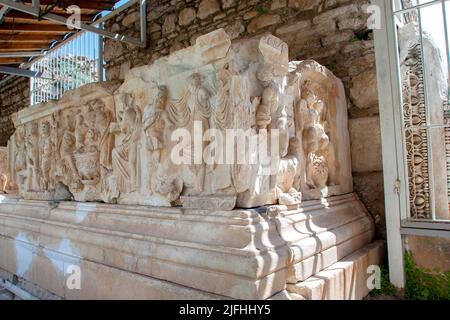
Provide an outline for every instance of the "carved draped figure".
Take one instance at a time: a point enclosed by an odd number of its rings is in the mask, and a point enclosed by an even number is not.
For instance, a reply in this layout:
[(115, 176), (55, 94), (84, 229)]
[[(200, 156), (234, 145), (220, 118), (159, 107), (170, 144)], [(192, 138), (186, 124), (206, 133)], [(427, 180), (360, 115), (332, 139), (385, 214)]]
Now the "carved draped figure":
[[(187, 86), (181, 98), (176, 102), (169, 104), (167, 112), (169, 120), (178, 128), (185, 128), (190, 134), (189, 140), (186, 146), (183, 150), (183, 157), (186, 164), (182, 170), (183, 179), (186, 186), (196, 194), (200, 194), (204, 192), (206, 168), (202, 158), (203, 151), (207, 145), (204, 141), (201, 150), (195, 150), (194, 138), (199, 138), (203, 141), (203, 136), (195, 136), (202, 135), (210, 128), (210, 120), (212, 112), (210, 101), (211, 96), (209, 92), (203, 85), (203, 80), (200, 74), (195, 73), (188, 78)], [(196, 160), (196, 151), (198, 156)]]
[(210, 94), (205, 87), (202, 86), (202, 80), (200, 74), (194, 74), (188, 79), (188, 83), (183, 95), (179, 100), (168, 105), (168, 115), (171, 122), (178, 128), (187, 128), (191, 127), (195, 121), (201, 121), (204, 127), (205, 128), (209, 128), (209, 120), (211, 116), (211, 106), (209, 102)]
[(112, 152), (112, 164), (113, 170), (116, 180), (118, 190), (122, 193), (128, 193), (136, 191), (137, 183), (136, 184), (137, 176), (137, 156), (138, 152), (137, 149), (140, 136), (141, 120), (141, 113), (138, 107), (131, 106), (126, 108), (124, 115), (121, 121), (120, 128), (124, 136), (122, 143), (114, 148)]

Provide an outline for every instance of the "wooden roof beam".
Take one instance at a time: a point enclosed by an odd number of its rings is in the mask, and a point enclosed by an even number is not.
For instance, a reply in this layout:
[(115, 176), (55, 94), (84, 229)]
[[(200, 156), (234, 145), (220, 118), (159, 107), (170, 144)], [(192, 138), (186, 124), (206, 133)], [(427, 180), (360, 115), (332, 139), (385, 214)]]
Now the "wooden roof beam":
[(16, 33), (12, 34), (0, 34), (0, 42), (12, 42), (10, 43), (19, 42), (26, 42), (47, 43), (51, 43), (54, 41), (60, 41), (64, 38), (61, 36), (56, 35), (36, 34), (31, 34)]
[(2, 42), (0, 51), (3, 52), (25, 51), (32, 51), (45, 50), (45, 46), (41, 43), (3, 43)]
[[(26, 13), (13, 10), (12, 9), (5, 17), (5, 18), (8, 22), (10, 18), (11, 19), (14, 18), (15, 22), (18, 23), (26, 23), (39, 22), (36, 17)], [(95, 16), (94, 14), (83, 14), (79, 17), (81, 17), (81, 21), (86, 22), (92, 22)], [(71, 14), (67, 13), (56, 13), (59, 15), (65, 18), (67, 18), (71, 16)]]
[[(146, 47), (147, 44), (146, 39), (146, 0), (140, 0), (140, 13), (141, 17), (140, 21), (141, 27), (141, 37), (138, 39), (128, 36), (114, 33), (95, 26), (99, 24), (105, 19), (122, 11), (131, 5), (136, 4), (138, 0), (130, 1), (108, 15), (99, 19), (92, 24), (86, 24), (81, 22), (74, 27), (86, 31), (95, 33), (113, 39), (125, 42), (141, 47)], [(17, 3), (13, 0), (0, 0), (0, 3), (4, 4), (12, 9), (31, 14), (37, 17), (41, 16), (39, 8), (38, 8), (21, 3)], [(48, 13), (42, 18), (52, 21), (60, 23), (64, 25), (71, 25), (71, 22), (60, 16), (52, 13)]]
[(4, 58), (0, 57), (0, 65), (17, 65), (27, 61), (26, 59), (22, 58)]
[(69, 29), (67, 26), (60, 24), (56, 25), (40, 24), (28, 24), (10, 23), (6, 23), (0, 24), (0, 33), (20, 32), (27, 33), (32, 33), (55, 34), (64, 34), (73, 31), (77, 31), (73, 29)]
[[(60, 0), (58, 6), (58, 7), (62, 8), (66, 8), (72, 5), (76, 5), (83, 9), (90, 9), (102, 11), (103, 10), (111, 10), (114, 6), (117, 1), (113, 0), (103, 0), (99, 1), (93, 0), (95, 1), (89, 0)], [(40, 5), (51, 5), (55, 2), (52, 0), (40, 0)], [(32, 0), (23, 0), (22, 3), (32, 3)]]

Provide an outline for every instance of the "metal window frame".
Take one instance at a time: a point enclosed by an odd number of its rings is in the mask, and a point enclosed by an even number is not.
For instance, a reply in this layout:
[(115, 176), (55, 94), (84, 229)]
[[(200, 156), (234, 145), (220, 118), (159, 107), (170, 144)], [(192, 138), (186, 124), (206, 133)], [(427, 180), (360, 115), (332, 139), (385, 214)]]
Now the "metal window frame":
[[(89, 31), (98, 34), (100, 38), (99, 56), (103, 58), (103, 39), (105, 36), (114, 40), (124, 42), (144, 48), (147, 46), (147, 23), (146, 19), (147, 13), (147, 0), (131, 0), (97, 20), (90, 25), (82, 24), (80, 26), (81, 32), (78, 33)], [(104, 23), (108, 20), (134, 5), (139, 3), (140, 15), (140, 39), (137, 39), (109, 32), (103, 29)], [(48, 53), (50, 53), (55, 50), (64, 45), (66, 41), (59, 42), (59, 44), (47, 51), (42, 55), (25, 64), (20, 68), (11, 68), (5, 69), (1, 72), (10, 75), (0, 81), (0, 85), (9, 80), (12, 76), (35, 77), (40, 77), (40, 73), (31, 73), (26, 69), (43, 57)], [(28, 13), (35, 16), (39, 16), (39, 9), (33, 6), (39, 2), (37, 0), (33, 1), (33, 5), (25, 5), (21, 3), (16, 3), (15, 0), (0, 0), (0, 4), (4, 5), (5, 12), (6, 14), (7, 10), (13, 9)], [(41, 18), (43, 18), (73, 27), (67, 23), (67, 19), (59, 16), (55, 18), (56, 15), (50, 13)], [(101, 77), (99, 81), (103, 81), (103, 63), (99, 63), (99, 73)], [(58, 19), (56, 20), (49, 19), (49, 15), (51, 18)]]
[(404, 263), (404, 247), (401, 229), (401, 221), (406, 219), (408, 203), (407, 198), (407, 183), (405, 168), (403, 159), (406, 159), (403, 141), (401, 114), (395, 110), (401, 110), (401, 87), (400, 76), (398, 68), (398, 55), (396, 45), (397, 41), (395, 29), (395, 24), (392, 13), (393, 0), (371, 0), (372, 4), (380, 8), (381, 18), (381, 28), (374, 30), (375, 51), (377, 71), (380, 121), (382, 140), (383, 169), (384, 179), (387, 239), (390, 276), (390, 280), (397, 288), (404, 288), (405, 284)]
[[(37, 69), (42, 71), (46, 70), (50, 71), (55, 71), (53, 64), (55, 55), (60, 55), (62, 50), (62, 56), (67, 56), (71, 54), (78, 56), (84, 56), (89, 59), (90, 63), (86, 70), (87, 81), (76, 77), (69, 82), (65, 79), (61, 79), (61, 75), (56, 75), (52, 72), (52, 75), (39, 73), (39, 77), (30, 77), (30, 106), (53, 99), (59, 99), (64, 92), (68, 90), (73, 89), (85, 84), (103, 81), (103, 45), (102, 41), (103, 37), (92, 33), (83, 31), (79, 32), (62, 43), (44, 56), (34, 60), (30, 67), (31, 71)], [(63, 80), (63, 87), (60, 91), (59, 84), (56, 93), (52, 93), (48, 91), (54, 84), (51, 80), (60, 80), (58, 84)], [(97, 71), (96, 76), (91, 73), (94, 60)], [(73, 67), (77, 66), (75, 62), (69, 63)], [(44, 96), (38, 94), (43, 92)], [(73, 74), (78, 76), (78, 73)]]
[[(445, 230), (449, 229), (445, 226), (449, 221), (437, 219), (436, 206), (436, 193), (434, 179), (433, 144), (431, 141), (431, 131), (434, 129), (441, 129), (450, 128), (449, 124), (440, 124), (438, 125), (431, 123), (430, 107), (428, 102), (430, 93), (428, 89), (427, 77), (425, 75), (423, 80), (426, 117), (427, 121), (425, 125), (404, 127), (404, 121), (402, 121), (402, 132), (404, 136), (407, 131), (423, 129), (427, 131), (428, 149), (428, 158), (430, 194), (431, 218), (421, 220), (413, 219), (410, 214), (410, 204), (408, 196), (408, 205), (407, 216), (402, 218), (402, 230), (410, 236), (412, 231), (407, 231), (408, 228), (415, 229), (421, 229), (425, 230), (427, 228), (416, 228), (411, 226), (410, 222), (413, 224), (422, 223), (426, 223), (431, 226), (437, 223), (443, 223)], [(422, 9), (433, 6), (441, 6), (442, 10), (446, 52), (442, 53), (446, 55), (447, 68), (448, 94), (450, 94), (450, 57), (447, 15), (446, 14), (446, 3), (449, 4), (450, 0), (435, 0), (424, 3), (418, 3), (409, 8), (403, 8), (400, 0), (395, 0), (391, 5), (393, 19), (398, 22), (398, 16), (412, 11), (416, 11), (418, 16), (419, 38), (419, 43), (422, 54), (425, 54), (424, 47), (424, 32), (422, 24)], [(427, 74), (428, 63), (424, 57), (421, 63), (424, 75)], [(409, 181), (408, 174), (407, 161), (404, 160), (406, 181)], [(433, 232), (434, 228), (430, 228), (426, 235), (432, 237), (438, 235)], [(398, 35), (395, 26), (392, 30), (395, 38)], [(399, 92), (401, 104), (403, 106), (402, 98), (403, 100), (402, 91)], [(406, 151), (406, 142), (405, 138), (402, 142)], [(403, 117), (403, 107), (398, 109)], [(421, 235), (425, 232), (420, 230), (419, 234)], [(398, 46), (397, 40), (394, 45)], [(399, 55), (398, 50), (395, 55)]]
[[(394, 10), (399, 7), (400, 0), (371, 0), (371, 3), (379, 7), (381, 14), (381, 28), (374, 30), (374, 38), (377, 72), (383, 159), (386, 218), (390, 280), (397, 288), (404, 288), (405, 284), (404, 265), (404, 236), (450, 237), (450, 221), (434, 220), (415, 220), (410, 217), (409, 200), (408, 171), (406, 157), (406, 144), (402, 108), (403, 100), (398, 47), (396, 14), (409, 12), (416, 9), (438, 4), (443, 4), (443, 14), (445, 14), (445, 3), (449, 0), (437, 0), (421, 4), (417, 7), (400, 10)], [(446, 31), (446, 46), (448, 59), (448, 35)], [(427, 123), (426, 129), (432, 128), (433, 124)], [(446, 27), (446, 22), (444, 18), (444, 27)]]

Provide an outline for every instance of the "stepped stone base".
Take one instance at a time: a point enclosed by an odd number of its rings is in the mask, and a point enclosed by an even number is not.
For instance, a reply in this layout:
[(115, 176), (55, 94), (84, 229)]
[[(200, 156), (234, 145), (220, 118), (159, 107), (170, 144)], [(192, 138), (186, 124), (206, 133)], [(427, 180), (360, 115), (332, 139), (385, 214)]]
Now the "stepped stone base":
[(382, 264), (381, 260), (384, 256), (385, 248), (385, 242), (379, 241), (368, 245), (329, 267), (303, 282), (293, 285), (288, 285), (287, 294), (291, 295), (295, 298), (300, 296), (301, 299), (312, 300), (361, 300), (367, 296), (371, 291), (368, 287), (369, 278), (374, 273), (368, 273), (369, 267)]
[[(383, 256), (381, 243), (371, 244), (374, 232), (373, 222), (356, 195), (351, 194), (318, 201), (307, 201), (298, 206), (272, 206), (249, 210), (206, 210), (179, 208), (162, 208), (92, 203), (31, 201), (2, 195), (0, 206), (0, 278), (4, 274), (14, 275), (61, 298), (70, 299), (283, 299), (313, 299), (318, 297), (359, 299), (368, 290), (360, 289), (361, 281), (356, 281), (356, 292), (352, 293), (348, 276), (367, 277), (366, 265), (378, 264)], [(346, 272), (336, 275), (339, 286), (332, 290), (325, 284), (318, 290), (307, 290), (309, 283), (316, 283), (323, 273), (333, 279), (335, 265)], [(68, 284), (75, 266), (81, 273), (80, 289), (70, 289)]]

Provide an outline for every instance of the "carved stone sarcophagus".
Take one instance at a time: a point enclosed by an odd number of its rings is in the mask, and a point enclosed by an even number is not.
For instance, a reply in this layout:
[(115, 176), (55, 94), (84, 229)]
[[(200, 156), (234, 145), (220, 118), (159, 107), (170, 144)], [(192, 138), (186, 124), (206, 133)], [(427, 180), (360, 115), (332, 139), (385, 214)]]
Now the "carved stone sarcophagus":
[[(287, 44), (270, 35), (232, 43), (222, 29), (197, 38), (195, 46), (178, 51), (151, 64), (130, 70), (122, 84), (106, 83), (92, 84), (66, 93), (61, 100), (31, 107), (16, 114), (14, 119), (17, 130), (10, 142), (10, 170), (23, 198), (3, 196), (0, 214), (0, 277), (5, 269), (10, 277), (20, 277), (66, 299), (184, 299), (227, 299), (310, 298), (314, 295), (326, 296), (360, 300), (368, 294), (366, 269), (381, 262), (384, 243), (370, 244), (374, 236), (374, 226), (371, 217), (352, 190), (345, 93), (342, 84), (329, 70), (313, 61), (289, 62)], [(77, 267), (82, 273), (79, 290), (72, 290), (67, 279)], [(52, 203), (48, 200), (77, 200)]]

